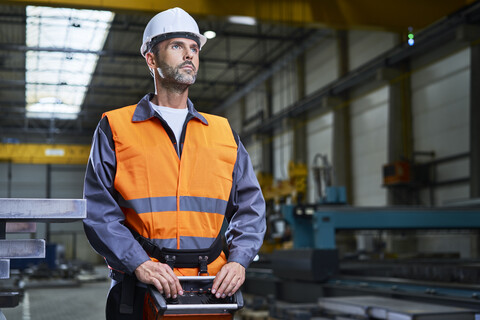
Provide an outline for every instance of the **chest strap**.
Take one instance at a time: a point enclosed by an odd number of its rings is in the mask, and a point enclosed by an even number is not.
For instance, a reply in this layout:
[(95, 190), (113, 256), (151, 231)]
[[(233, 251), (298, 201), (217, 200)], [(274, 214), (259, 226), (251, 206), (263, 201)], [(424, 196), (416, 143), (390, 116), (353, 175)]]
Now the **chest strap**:
[(222, 240), (220, 231), (210, 248), (201, 249), (173, 249), (158, 246), (149, 239), (142, 236), (135, 231), (131, 229), (130, 230), (134, 237), (140, 244), (147, 254), (151, 257), (156, 259), (162, 263), (168, 264), (173, 269), (174, 267), (179, 268), (199, 268), (199, 274), (208, 274), (208, 264), (216, 260), (221, 253), (223, 248)]

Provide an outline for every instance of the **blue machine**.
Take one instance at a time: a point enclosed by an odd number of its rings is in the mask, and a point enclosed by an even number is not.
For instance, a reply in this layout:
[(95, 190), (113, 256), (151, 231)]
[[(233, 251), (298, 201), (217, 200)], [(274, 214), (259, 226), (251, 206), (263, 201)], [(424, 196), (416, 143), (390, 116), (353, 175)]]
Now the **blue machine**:
[(336, 249), (335, 234), (337, 230), (357, 230), (408, 229), (473, 229), (480, 228), (480, 208), (457, 208), (451, 207), (437, 208), (357, 207), (309, 205), (303, 206), (286, 205), (281, 208), (285, 219), (291, 226), (294, 233), (294, 248)]
[[(386, 230), (465, 229), (480, 229), (480, 208), (468, 207), (443, 207), (431, 208), (409, 207), (353, 207), (346, 205), (345, 187), (333, 187), (333, 170), (325, 156), (317, 155), (315, 162), (322, 160), (322, 165), (318, 164), (314, 167), (314, 177), (317, 184), (316, 203), (307, 205), (282, 205), (281, 212), (284, 219), (290, 225), (293, 235), (293, 249), (275, 251), (271, 256), (271, 264), (274, 275), (282, 280), (281, 284), (277, 283), (275, 294), (283, 300), (297, 302), (316, 301), (317, 295), (367, 294), (390, 295), (407, 299), (418, 298), (437, 303), (447, 301), (461, 305), (479, 307), (480, 292), (476, 286), (469, 286), (468, 279), (455, 284), (444, 284), (452, 279), (476, 278), (475, 270), (470, 270), (468, 266), (458, 265), (458, 272), (442, 265), (432, 274), (429, 265), (418, 264), (414, 261), (405, 261), (406, 269), (395, 269), (396, 262), (383, 264), (376, 270), (371, 270), (369, 266), (356, 261), (350, 264), (347, 260), (342, 262), (345, 270), (341, 270), (336, 241), (336, 230)], [(409, 266), (414, 266), (415, 276), (424, 271), (430, 281), (438, 281), (439, 274), (445, 279), (438, 283), (418, 281), (415, 277), (409, 278)], [(305, 294), (305, 287), (296, 291), (299, 283), (310, 288), (310, 294)]]
[(323, 198), (319, 199), (320, 204), (347, 204), (346, 189), (344, 186), (329, 186), (325, 188), (325, 193)]

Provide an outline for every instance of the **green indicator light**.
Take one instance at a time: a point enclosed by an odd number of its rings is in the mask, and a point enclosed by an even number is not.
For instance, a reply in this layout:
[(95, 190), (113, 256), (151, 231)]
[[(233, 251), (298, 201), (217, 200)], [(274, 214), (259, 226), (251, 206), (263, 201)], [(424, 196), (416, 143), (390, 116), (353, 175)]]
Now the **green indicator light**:
[(409, 33), (408, 36), (409, 39), (413, 39), (414, 37), (415, 36), (411, 33)]

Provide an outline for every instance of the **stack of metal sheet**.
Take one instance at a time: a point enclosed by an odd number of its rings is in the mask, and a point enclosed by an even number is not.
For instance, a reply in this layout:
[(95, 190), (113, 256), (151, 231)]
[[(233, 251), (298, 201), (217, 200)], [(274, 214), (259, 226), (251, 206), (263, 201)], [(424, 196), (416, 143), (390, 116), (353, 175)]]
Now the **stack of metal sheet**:
[(397, 320), (475, 320), (475, 310), (438, 305), (408, 301), (382, 297), (372, 296), (351, 296), (349, 297), (342, 297), (320, 298), (319, 303), (320, 307), (325, 311), (342, 316), (352, 316), (363, 319), (368, 319), (372, 318), (376, 319)]
[[(36, 227), (34, 222), (69, 222), (78, 220), (86, 217), (86, 205), (85, 200), (81, 199), (0, 199), (0, 279), (8, 279), (10, 276), (10, 259), (27, 258), (45, 258), (45, 240), (39, 239), (6, 239), (6, 232), (24, 232), (28, 233), (35, 232)], [(20, 293), (15, 291), (0, 291), (0, 319), (5, 319), (1, 310), (1, 308), (11, 308), (18, 305)]]

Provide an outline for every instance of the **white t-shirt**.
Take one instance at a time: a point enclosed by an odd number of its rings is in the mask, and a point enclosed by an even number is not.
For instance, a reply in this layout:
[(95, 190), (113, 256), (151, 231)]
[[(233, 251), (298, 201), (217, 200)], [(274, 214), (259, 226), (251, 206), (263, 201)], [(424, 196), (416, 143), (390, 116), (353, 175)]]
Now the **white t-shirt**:
[(188, 113), (188, 108), (178, 109), (162, 106), (158, 106), (150, 101), (150, 103), (153, 109), (166, 121), (168, 125), (172, 130), (175, 136), (177, 143), (177, 151), (180, 143), (180, 138), (185, 120)]

